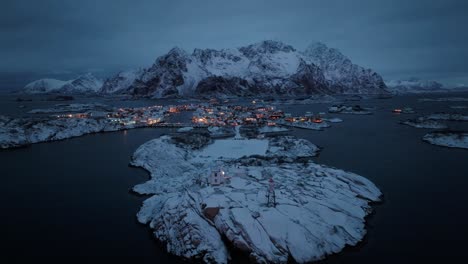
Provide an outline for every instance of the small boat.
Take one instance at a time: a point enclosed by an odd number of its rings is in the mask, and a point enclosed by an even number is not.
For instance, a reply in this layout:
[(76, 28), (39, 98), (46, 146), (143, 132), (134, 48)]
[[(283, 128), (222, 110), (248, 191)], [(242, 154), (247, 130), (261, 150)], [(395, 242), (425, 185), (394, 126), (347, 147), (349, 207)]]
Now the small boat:
[(402, 109), (396, 108), (397, 109), (393, 109), (392, 112), (395, 113), (401, 113), (402, 111)]

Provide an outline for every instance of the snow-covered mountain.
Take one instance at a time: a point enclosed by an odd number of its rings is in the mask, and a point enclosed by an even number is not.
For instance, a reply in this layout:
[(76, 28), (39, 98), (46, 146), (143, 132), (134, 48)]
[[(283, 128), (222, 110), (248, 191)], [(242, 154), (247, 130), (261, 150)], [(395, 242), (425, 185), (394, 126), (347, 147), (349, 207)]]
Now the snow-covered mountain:
[(23, 91), (27, 93), (86, 93), (94, 93), (100, 91), (103, 85), (103, 82), (90, 73), (82, 75), (77, 78), (72, 80), (64, 81), (53, 79), (42, 79), (34, 81), (28, 84), (24, 87)]
[(389, 91), (396, 94), (405, 93), (421, 93), (434, 92), (447, 91), (442, 84), (436, 81), (427, 80), (423, 80), (416, 78), (411, 78), (407, 80), (395, 80), (385, 81)]
[(324, 43), (313, 43), (307, 47), (303, 54), (309, 62), (318, 66), (323, 72), (325, 77), (330, 84), (332, 90), (337, 93), (342, 93), (373, 94), (382, 92), (386, 87), (384, 82), (381, 76), (373, 70), (364, 68), (352, 63), (350, 59), (345, 56), (337, 49), (327, 47)]
[(140, 70), (122, 71), (120, 72), (115, 76), (105, 81), (104, 82), (99, 92), (106, 94), (113, 93), (121, 92), (126, 90), (132, 85), (136, 78), (142, 74), (143, 70), (139, 69)]
[(97, 78), (93, 75), (91, 73), (87, 73), (89, 74), (82, 75), (78, 77), (78, 78), (63, 86), (60, 90), (65, 93), (94, 93), (100, 91), (103, 85), (103, 81)]
[(156, 59), (155, 63), (149, 68), (139, 71), (121, 73), (105, 82), (100, 92), (107, 93), (126, 93), (138, 96), (148, 96), (158, 98), (176, 96), (237, 96), (260, 95), (300, 95), (346, 93), (357, 93), (376, 94), (387, 93), (385, 85), (380, 75), (369, 69), (365, 69), (354, 64), (337, 50), (328, 48), (323, 44), (313, 44), (303, 52), (298, 51), (292, 46), (276, 41), (269, 40), (238, 48), (218, 50), (208, 49), (196, 49), (190, 54), (179, 48), (173, 48), (166, 54)]
[(32, 82), (28, 84), (24, 87), (23, 91), (27, 93), (46, 93), (56, 91), (58, 90), (65, 85), (71, 82), (72, 81), (63, 81), (55, 79), (50, 79), (46, 78), (44, 79), (40, 79)]

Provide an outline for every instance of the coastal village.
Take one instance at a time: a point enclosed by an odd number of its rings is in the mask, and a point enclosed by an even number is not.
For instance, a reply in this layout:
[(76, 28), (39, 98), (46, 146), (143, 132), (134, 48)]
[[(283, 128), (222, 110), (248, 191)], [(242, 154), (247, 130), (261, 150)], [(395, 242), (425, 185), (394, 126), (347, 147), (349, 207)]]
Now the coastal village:
[[(324, 127), (328, 127), (327, 123), (328, 119), (324, 118), (325, 112), (315, 114), (308, 111), (302, 115), (294, 116), (279, 109), (274, 106), (265, 104), (254, 100), (249, 104), (240, 105), (232, 104), (225, 104), (215, 100), (211, 100), (207, 103), (193, 104), (169, 105), (164, 106), (160, 105), (155, 105), (146, 107), (130, 108), (120, 108), (109, 111), (92, 111), (74, 112), (72, 107), (69, 112), (52, 115), (53, 118), (61, 119), (66, 118), (91, 118), (106, 119), (111, 122), (119, 125), (124, 128), (145, 127), (149, 126), (162, 127), (214, 127), (256, 126), (262, 127), (267, 126), (272, 127), (281, 125), (284, 126), (292, 126), (309, 129), (320, 129)], [(192, 116), (181, 121), (173, 121), (171, 117), (185, 112), (193, 112)]]

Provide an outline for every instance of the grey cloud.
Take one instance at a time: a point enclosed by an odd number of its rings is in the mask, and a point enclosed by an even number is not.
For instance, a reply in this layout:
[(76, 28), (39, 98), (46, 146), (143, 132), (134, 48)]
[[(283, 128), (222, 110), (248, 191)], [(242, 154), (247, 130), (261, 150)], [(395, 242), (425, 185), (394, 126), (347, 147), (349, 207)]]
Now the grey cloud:
[(468, 81), (468, 33), (463, 27), (468, 21), (466, 14), (468, 10), (468, 2), (463, 0), (438, 1), (420, 0), (405, 1), (401, 0), (388, 1), (367, 0), (265, 1), (244, 0), (234, 1), (210, 0), (205, 1), (101, 0), (66, 0), (16, 1), (6, 0), (0, 11), (0, 71), (50, 72), (59, 70), (68, 71), (81, 71), (94, 68), (112, 71), (150, 65), (158, 55), (165, 53), (173, 46), (179, 46), (190, 51), (195, 48), (220, 48), (235, 47), (266, 39), (281, 40), (303, 50), (311, 41), (322, 41), (331, 46), (339, 49), (357, 63), (375, 69), (388, 79), (415, 76), (440, 79), (448, 83)]

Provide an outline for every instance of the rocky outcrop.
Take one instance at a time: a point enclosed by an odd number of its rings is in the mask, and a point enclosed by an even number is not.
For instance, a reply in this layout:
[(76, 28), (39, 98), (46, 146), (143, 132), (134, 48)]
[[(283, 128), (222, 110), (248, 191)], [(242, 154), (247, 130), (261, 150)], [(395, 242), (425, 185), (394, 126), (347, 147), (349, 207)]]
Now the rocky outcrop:
[[(152, 228), (157, 239), (167, 244), (167, 251), (182, 257), (210, 263), (227, 263), (231, 258), (229, 248), (244, 252), (254, 263), (285, 263), (289, 260), (300, 263), (311, 262), (340, 251), (347, 245), (356, 245), (365, 235), (365, 216), (371, 212), (370, 202), (379, 200), (381, 193), (371, 182), (355, 174), (313, 163), (310, 158), (316, 155), (318, 147), (308, 141), (291, 137), (279, 137), (268, 140), (240, 140), (228, 139), (211, 142), (203, 148), (194, 150), (191, 146), (177, 145), (171, 137), (164, 136), (145, 143), (137, 149), (133, 156), (132, 165), (142, 167), (151, 172), (151, 180), (133, 187), (136, 192), (153, 196), (145, 201), (138, 214), (138, 220)], [(211, 185), (208, 178), (214, 165), (221, 167), (226, 180), (220, 185)], [(269, 204), (266, 199), (270, 184), (270, 179), (274, 180), (276, 199)]]
[(435, 145), (452, 148), (457, 148), (468, 149), (468, 132), (442, 131), (444, 132), (432, 132), (425, 135), (424, 134), (423, 141), (424, 141), (434, 145)]

